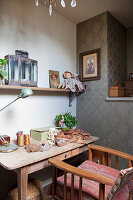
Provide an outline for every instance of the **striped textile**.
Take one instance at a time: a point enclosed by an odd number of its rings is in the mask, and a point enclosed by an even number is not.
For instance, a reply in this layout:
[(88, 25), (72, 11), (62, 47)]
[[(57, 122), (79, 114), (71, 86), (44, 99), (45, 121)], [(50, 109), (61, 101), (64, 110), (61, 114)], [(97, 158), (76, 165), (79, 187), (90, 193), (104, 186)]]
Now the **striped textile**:
[[(126, 178), (126, 185), (124, 181), (124, 183), (122, 183), (122, 187), (120, 187), (121, 183), (120, 174), (122, 173), (117, 170), (106, 166), (105, 166), (95, 163), (91, 161), (86, 161), (82, 163), (78, 168), (91, 172), (96, 172), (94, 173), (100, 174), (112, 179), (112, 180), (117, 181), (117, 188), (115, 184), (114, 183), (115, 187), (107, 186), (106, 184), (105, 189), (105, 196), (107, 200), (128, 200), (129, 196), (129, 192), (131, 191), (133, 187), (132, 182), (130, 178), (127, 180)], [(83, 179), (82, 186), (82, 200), (94, 200), (99, 199), (99, 183), (87, 179)], [(63, 190), (64, 180), (64, 176), (62, 176), (57, 179), (57, 188), (56, 193), (58, 197), (63, 198), (64, 194)], [(74, 176), (74, 189), (75, 187), (74, 196), (74, 200), (78, 200), (79, 196), (78, 192), (79, 188), (79, 178), (78, 176)], [(71, 184), (71, 175), (69, 172), (67, 175), (67, 200), (70, 200)], [(119, 185), (118, 183), (119, 180)], [(124, 192), (124, 196), (123, 194)]]

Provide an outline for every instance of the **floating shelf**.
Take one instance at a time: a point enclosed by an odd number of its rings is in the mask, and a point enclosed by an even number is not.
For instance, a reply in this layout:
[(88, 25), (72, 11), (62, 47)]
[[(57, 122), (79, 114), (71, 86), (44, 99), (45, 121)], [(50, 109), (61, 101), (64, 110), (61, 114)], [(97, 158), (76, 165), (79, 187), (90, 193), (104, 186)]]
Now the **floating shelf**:
[[(64, 89), (50, 88), (35, 87), (27, 87), (33, 90), (33, 91), (37, 91), (52, 92), (61, 92), (66, 93), (70, 93), (72, 92), (68, 89)], [(0, 91), (1, 89), (8, 90), (20, 90), (28, 86), (18, 86), (4, 85), (0, 85)]]
[[(33, 91), (44, 92), (48, 92), (59, 93), (63, 93), (63, 94), (67, 93), (69, 96), (69, 107), (73, 106), (72, 105), (72, 96), (73, 96), (72, 92), (68, 89), (64, 89), (50, 88), (36, 87), (27, 87), (29, 88), (33, 90)], [(11, 90), (9, 91), (14, 90), (14, 91), (16, 90), (20, 90), (28, 86), (18, 86), (4, 85), (0, 85), (0, 90)]]

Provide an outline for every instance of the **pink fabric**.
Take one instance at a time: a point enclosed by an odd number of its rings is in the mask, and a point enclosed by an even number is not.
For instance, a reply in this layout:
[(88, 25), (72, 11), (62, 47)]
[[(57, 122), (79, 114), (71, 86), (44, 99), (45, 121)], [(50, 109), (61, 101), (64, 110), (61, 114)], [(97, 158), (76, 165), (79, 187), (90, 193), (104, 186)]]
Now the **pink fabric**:
[[(86, 161), (78, 167), (84, 170), (97, 173), (103, 175), (112, 179), (112, 180), (116, 180), (119, 174), (119, 171), (115, 169), (107, 167), (107, 166), (100, 165), (90, 161)], [(87, 179), (83, 179), (82, 187), (83, 195), (83, 200), (99, 199), (99, 183)], [(64, 180), (64, 176), (62, 176), (57, 179), (57, 196), (63, 198), (63, 190)], [(79, 199), (78, 198), (79, 180), (79, 178), (78, 176), (74, 176), (75, 197), (74, 200), (75, 200)], [(67, 199), (69, 200), (70, 198), (71, 179), (71, 175), (69, 172), (67, 175)], [(110, 185), (105, 187), (105, 192), (106, 196), (107, 196), (111, 189)]]
[[(130, 177), (130, 173), (131, 171), (132, 173), (133, 169), (130, 169), (124, 170), (120, 172), (118, 170), (89, 161), (86, 161), (80, 165), (79, 168), (90, 172), (94, 172), (98, 174), (100, 174), (112, 179), (112, 180), (116, 181), (116, 182), (113, 187), (107, 186), (106, 184), (105, 189), (105, 196), (107, 199), (108, 200), (128, 200), (130, 191), (133, 191), (133, 182), (131, 178)], [(83, 179), (82, 186), (82, 199), (85, 200), (94, 200), (99, 199), (99, 183), (87, 179)], [(62, 176), (57, 179), (57, 187), (56, 194), (61, 198), (63, 198), (64, 194), (63, 192), (64, 180), (64, 176)], [(75, 187), (74, 196), (74, 200), (78, 200), (79, 192), (79, 178), (78, 176), (74, 176), (74, 189)], [(67, 200), (70, 200), (71, 184), (71, 175), (69, 172), (67, 175)], [(129, 172), (128, 174), (126, 173)]]
[(133, 179), (132, 181), (133, 173), (133, 166), (132, 168), (128, 168), (120, 171), (120, 173), (116, 181), (107, 197), (107, 200), (111, 200), (109, 199), (116, 200), (128, 200), (129, 198), (130, 193), (133, 192)]

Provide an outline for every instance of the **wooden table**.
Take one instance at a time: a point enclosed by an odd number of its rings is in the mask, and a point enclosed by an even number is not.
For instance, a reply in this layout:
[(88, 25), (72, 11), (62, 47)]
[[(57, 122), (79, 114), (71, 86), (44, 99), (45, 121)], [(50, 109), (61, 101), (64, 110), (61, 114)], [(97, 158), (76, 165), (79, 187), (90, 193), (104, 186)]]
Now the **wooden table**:
[[(88, 144), (98, 140), (100, 139), (97, 137), (91, 136), (89, 141), (88, 139), (87, 143), (87, 144), (82, 144), (71, 143), (63, 147), (53, 147), (48, 151), (41, 152), (27, 153), (24, 147), (19, 147), (16, 151), (9, 153), (0, 153), (0, 165), (4, 167), (5, 169), (9, 170), (13, 170), (17, 173), (18, 191), (18, 199), (21, 200), (26, 200), (26, 196), (28, 180), (28, 174), (35, 172), (44, 168), (50, 165), (48, 161), (49, 159), (53, 157), (62, 160), (72, 157), (81, 153), (88, 150)], [(32, 138), (31, 143), (39, 143), (39, 142), (33, 139)]]

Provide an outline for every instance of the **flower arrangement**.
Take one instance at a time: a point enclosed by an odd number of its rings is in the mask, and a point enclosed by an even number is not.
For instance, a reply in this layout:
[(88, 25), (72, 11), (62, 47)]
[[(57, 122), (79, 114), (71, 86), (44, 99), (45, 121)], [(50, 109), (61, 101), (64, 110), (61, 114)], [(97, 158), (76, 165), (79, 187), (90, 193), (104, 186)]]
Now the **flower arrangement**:
[(69, 130), (76, 126), (77, 122), (76, 117), (71, 115), (71, 113), (70, 112), (66, 112), (68, 113), (56, 115), (55, 119), (56, 125), (61, 127), (65, 129), (65, 128), (69, 128)]

